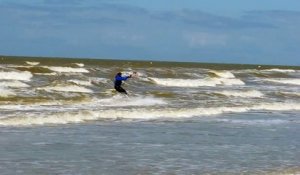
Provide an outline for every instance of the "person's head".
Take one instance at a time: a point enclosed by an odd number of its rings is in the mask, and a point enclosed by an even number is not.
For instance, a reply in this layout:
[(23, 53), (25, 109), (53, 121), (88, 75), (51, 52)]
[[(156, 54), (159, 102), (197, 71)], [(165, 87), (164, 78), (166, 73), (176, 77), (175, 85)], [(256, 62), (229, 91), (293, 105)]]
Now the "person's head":
[(122, 73), (120, 72), (117, 73), (118, 76), (122, 76)]

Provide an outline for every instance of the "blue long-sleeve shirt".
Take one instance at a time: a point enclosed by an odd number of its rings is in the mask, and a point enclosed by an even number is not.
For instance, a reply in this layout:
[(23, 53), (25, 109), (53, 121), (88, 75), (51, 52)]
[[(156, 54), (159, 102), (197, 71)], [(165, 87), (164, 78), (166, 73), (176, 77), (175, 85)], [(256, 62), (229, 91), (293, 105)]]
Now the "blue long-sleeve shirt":
[(130, 76), (126, 76), (124, 77), (117, 75), (115, 77), (114, 86), (121, 86), (122, 82), (122, 81), (126, 81)]

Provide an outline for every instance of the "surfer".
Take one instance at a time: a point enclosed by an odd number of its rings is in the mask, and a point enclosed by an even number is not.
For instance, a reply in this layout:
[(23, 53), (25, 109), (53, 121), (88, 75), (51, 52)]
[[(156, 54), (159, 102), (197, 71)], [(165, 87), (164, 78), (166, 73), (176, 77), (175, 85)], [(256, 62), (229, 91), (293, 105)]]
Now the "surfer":
[(122, 73), (120, 72), (118, 72), (115, 77), (114, 86), (114, 87), (118, 92), (122, 93), (127, 94), (126, 90), (121, 87), (122, 83), (122, 81), (126, 81), (127, 79), (132, 77), (132, 75), (122, 77)]

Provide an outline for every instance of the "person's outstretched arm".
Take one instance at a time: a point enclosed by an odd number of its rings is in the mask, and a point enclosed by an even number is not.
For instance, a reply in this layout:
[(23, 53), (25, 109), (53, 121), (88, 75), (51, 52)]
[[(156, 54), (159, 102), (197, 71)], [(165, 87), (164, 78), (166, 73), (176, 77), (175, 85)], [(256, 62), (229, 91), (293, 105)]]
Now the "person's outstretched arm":
[(129, 78), (131, 78), (131, 74), (130, 76), (120, 77), (122, 76), (116, 77), (116, 80), (124, 80), (125, 81)]

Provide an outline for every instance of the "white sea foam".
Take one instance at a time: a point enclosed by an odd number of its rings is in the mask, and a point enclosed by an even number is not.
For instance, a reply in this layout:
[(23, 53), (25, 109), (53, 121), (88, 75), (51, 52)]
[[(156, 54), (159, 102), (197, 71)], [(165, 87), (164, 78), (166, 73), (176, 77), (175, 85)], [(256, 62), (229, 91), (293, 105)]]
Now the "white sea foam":
[(149, 79), (153, 81), (157, 84), (165, 86), (185, 87), (191, 87), (208, 86), (216, 86), (217, 83), (214, 81), (202, 79), (182, 79), (164, 78), (154, 78), (150, 77)]
[(274, 72), (284, 72), (282, 73), (288, 72), (286, 73), (291, 72), (296, 72), (296, 70), (290, 69), (267, 69), (263, 71)]
[(108, 83), (108, 81), (111, 81), (109, 79), (105, 78), (95, 77), (91, 77), (90, 80), (90, 82), (95, 83)]
[(50, 76), (54, 76), (58, 74), (56, 72), (52, 72), (50, 73), (34, 73), (35, 75), (39, 75)]
[(90, 89), (87, 89), (87, 88), (75, 85), (68, 85), (66, 86), (60, 85), (56, 86), (50, 87), (38, 88), (36, 89), (40, 90), (53, 91), (68, 92), (77, 92), (88, 93), (92, 93), (94, 92)]
[(228, 96), (241, 97), (251, 98), (252, 97), (256, 98), (265, 96), (264, 95), (264, 94), (259, 91), (255, 90), (243, 91), (230, 91), (226, 90), (228, 91), (225, 91), (215, 92), (221, 94)]
[[(92, 100), (78, 102), (69, 104), (68, 101), (66, 104), (62, 101), (53, 101), (41, 102), (33, 103), (29, 105), (14, 104), (6, 105), (0, 105), (0, 109), (11, 110), (15, 111), (19, 110), (24, 111), (54, 111), (58, 112), (74, 110), (78, 110), (82, 109), (82, 110), (99, 108), (100, 107), (129, 107), (134, 106), (145, 107), (159, 105), (164, 105), (168, 103), (163, 100), (152, 97), (126, 97), (122, 95), (118, 94), (110, 98), (99, 99), (95, 98), (91, 99)], [(60, 105), (60, 107), (57, 106)]]
[(39, 62), (34, 62), (26, 61), (26, 64), (31, 65), (33, 66), (38, 65), (41, 63)]
[(108, 119), (137, 119), (141, 120), (162, 119), (180, 119), (193, 117), (208, 116), (218, 115), (224, 113), (240, 113), (249, 111), (254, 110), (260, 110), (281, 111), (300, 110), (300, 103), (291, 103), (287, 102), (285, 103), (268, 103), (262, 104), (246, 107), (225, 107), (197, 108), (189, 109), (185, 108), (181, 108), (173, 109), (175, 108), (157, 109), (158, 110), (151, 109), (139, 108), (123, 109), (121, 108), (117, 110), (113, 109), (105, 109), (90, 111), (92, 110), (83, 110), (75, 112), (62, 112), (49, 114), (44, 116), (40, 116), (41, 114), (37, 116), (33, 113), (29, 113), (27, 117), (21, 116), (2, 118), (0, 120), (0, 125), (9, 126), (20, 126), (33, 125), (56, 124), (77, 123), (91, 120)]
[(0, 97), (4, 97), (15, 96), (16, 94), (16, 93), (9, 89), (8, 89), (1, 87), (0, 88)]
[(184, 87), (194, 87), (207, 86), (226, 85), (243, 85), (246, 84), (242, 81), (238, 79), (234, 78), (216, 78), (198, 79), (181, 79), (163, 78), (156, 78), (150, 77), (149, 79), (153, 81), (157, 84), (165, 86)]
[(245, 85), (245, 84), (242, 80), (234, 78), (220, 78), (218, 79), (214, 78), (214, 81), (218, 82), (217, 84), (229, 85)]
[(252, 110), (261, 110), (278, 111), (283, 111), (296, 110), (300, 110), (300, 104), (298, 103), (291, 102), (289, 103), (267, 103), (259, 104), (250, 108)]
[(0, 72), (0, 79), (9, 80), (17, 80), (30, 81), (30, 79), (31, 79), (33, 75), (29, 72), (28, 71), (18, 72), (2, 72), (4, 71)]
[(68, 80), (68, 82), (71, 82), (77, 84), (77, 85), (90, 86), (92, 85), (90, 81), (86, 81), (73, 79), (72, 80)]
[(266, 79), (266, 81), (277, 83), (285, 84), (300, 85), (300, 79), (294, 78), (290, 78), (288, 79), (284, 78), (280, 78), (278, 79)]
[(82, 63), (72, 63), (80, 67), (84, 67), (84, 64)]
[(213, 70), (215, 71), (208, 71), (212, 73), (213, 73), (218, 76), (224, 78), (235, 78), (234, 74), (229, 71), (217, 71)]
[(45, 66), (45, 68), (47, 68), (53, 71), (63, 73), (88, 73), (89, 71), (87, 69), (81, 68), (63, 67), (56, 67), (52, 66), (48, 67), (50, 66)]
[(119, 94), (112, 97), (113, 98), (99, 99), (95, 99), (94, 101), (97, 105), (104, 106), (148, 106), (159, 105), (163, 105), (167, 104), (164, 100), (155, 98), (153, 97), (136, 97), (124, 98), (124, 96)]
[(27, 84), (16, 80), (12, 81), (1, 81), (0, 83), (0, 87), (11, 87), (18, 88), (31, 87)]

